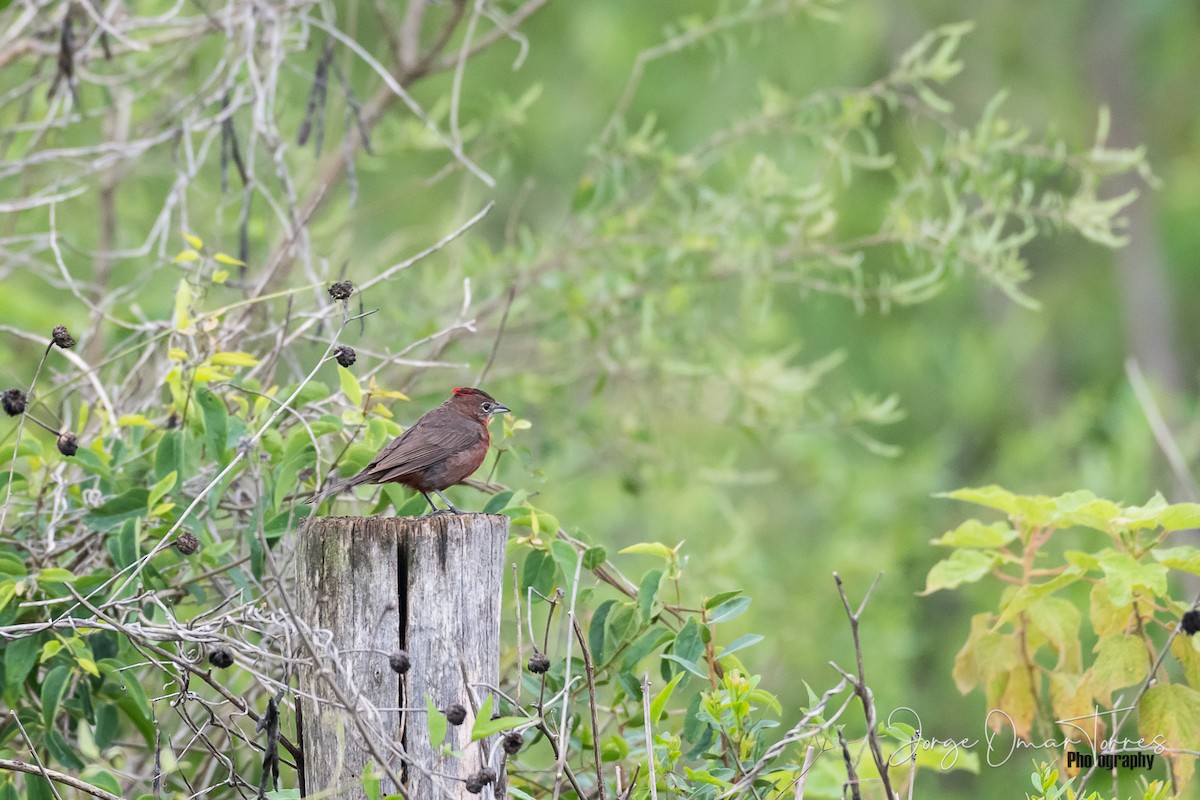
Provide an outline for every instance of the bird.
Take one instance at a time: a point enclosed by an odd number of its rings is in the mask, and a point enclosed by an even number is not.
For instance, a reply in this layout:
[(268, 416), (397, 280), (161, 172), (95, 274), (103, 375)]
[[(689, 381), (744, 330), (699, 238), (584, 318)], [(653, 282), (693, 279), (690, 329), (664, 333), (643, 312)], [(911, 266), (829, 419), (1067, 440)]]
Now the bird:
[[(430, 504), (430, 513), (462, 513), (441, 491), (467, 478), (479, 468), (488, 452), (490, 441), (488, 426), (495, 415), (512, 411), (483, 390), (470, 387), (453, 388), (450, 398), (439, 406), (427, 412), (399, 436), (385, 446), (363, 470), (353, 477), (331, 483), (308, 499), (309, 503), (318, 504), (329, 497), (361, 484), (399, 483), (420, 492)], [(430, 496), (430, 491), (445, 501), (449, 509), (439, 509)]]

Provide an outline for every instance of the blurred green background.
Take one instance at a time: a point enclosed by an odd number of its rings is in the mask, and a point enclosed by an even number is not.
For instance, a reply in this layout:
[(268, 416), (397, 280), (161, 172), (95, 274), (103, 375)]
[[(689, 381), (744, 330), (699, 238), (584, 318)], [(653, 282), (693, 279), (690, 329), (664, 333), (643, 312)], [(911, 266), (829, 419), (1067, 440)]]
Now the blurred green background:
[[(968, 515), (936, 492), (995, 482), (1021, 492), (1053, 494), (1081, 487), (1125, 502), (1142, 502), (1157, 490), (1173, 501), (1191, 500), (1192, 486), (1169, 472), (1126, 377), (1126, 358), (1137, 358), (1187, 459), (1200, 448), (1194, 398), (1200, 355), (1191, 327), (1200, 287), (1194, 261), (1200, 229), (1200, 82), (1200, 8), (1177, 2), (845, 2), (832, 21), (797, 12), (766, 24), (738, 26), (647, 65), (624, 120), (632, 130), (653, 114), (663, 148), (682, 153), (759, 107), (766, 84), (792, 95), (873, 82), (927, 29), (961, 20), (976, 23), (961, 48), (964, 72), (940, 90), (966, 127), (1002, 89), (1006, 118), (1085, 148), (1094, 137), (1101, 104), (1112, 110), (1112, 144), (1143, 145), (1161, 184), (1128, 210), (1128, 247), (1114, 252), (1071, 234), (1040, 236), (1023, 249), (1033, 278), (1022, 288), (1042, 306), (1031, 311), (968, 271), (926, 303), (885, 308), (772, 282), (699, 290), (685, 306), (672, 306), (671, 287), (621, 294), (619, 247), (587, 261), (587, 236), (605, 225), (603, 209), (580, 224), (578, 193), (597, 172), (597, 145), (641, 53), (696, 21), (738, 11), (737, 4), (615, 1), (550, 4), (522, 26), (530, 49), (519, 70), (512, 67), (520, 46), (505, 41), (468, 65), (460, 114), (473, 133), (472, 156), (498, 179), (495, 191), (459, 178), (430, 180), (449, 160), (408, 116), (393, 110), (375, 131), (375, 155), (359, 158), (355, 203), (343, 186), (312, 222), (318, 274), (364, 280), (441, 236), (491, 198), (497, 206), (466, 238), (361, 299), (381, 311), (348, 337), (368, 365), (439, 328), (458, 311), (464, 275), (487, 310), (474, 334), (413, 353), (467, 366), (460, 368), (387, 367), (379, 380), (414, 395), (392, 409), (405, 424), (452, 386), (473, 381), (489, 357), (508, 285), (520, 286), (485, 387), (533, 425), (515, 458), (502, 459), (496, 479), (539, 493), (536, 503), (611, 552), (638, 541), (686, 542), (688, 587), (699, 595), (743, 587), (755, 599), (739, 630), (769, 635), (745, 658), (784, 699), (785, 725), (805, 699), (804, 680), (820, 691), (836, 679), (826, 661), (853, 658), (831, 572), (838, 570), (855, 599), (883, 572), (863, 626), (867, 673), (883, 713), (899, 705), (916, 709), (931, 737), (982, 739), (986, 712), (981, 695), (959, 696), (949, 674), (973, 612), (995, 605), (994, 587), (919, 597), (927, 570), (941, 555), (927, 542)], [(15, 329), (41, 331), (63, 320), (88, 344), (87, 314), (50, 268), (11, 261), (1, 266), (0, 320)], [(171, 160), (159, 156), (122, 175), (116, 245), (132, 249), (146, 237), (173, 173)], [(117, 316), (168, 314), (178, 273), (153, 255), (117, 260), (109, 286), (138, 285), (112, 307)], [(222, 196), (213, 172), (192, 186), (190, 230), (217, 247), (236, 252), (238, 196)], [(834, 418), (836, 403), (854, 393), (897, 397), (902, 418), (869, 431), (892, 455), (864, 445)], [(89, 277), (100, 224), (87, 197), (58, 211), (66, 258), (78, 276)], [(1003, 767), (936, 779), (941, 790), (1009, 798), (1027, 780), (1028, 757)], [(839, 352), (845, 357), (806, 399), (774, 391), (769, 377)], [(878, 213), (886, 182), (867, 177), (841, 200), (847, 230)], [(0, 335), (0, 380), (20, 386), (39, 345)], [(413, 87), (418, 100), (443, 115), (453, 75), (444, 72)], [(280, 105), (299, 118), (316, 47), (302, 59)], [(250, 270), (269, 247), (275, 229), (261, 204), (251, 225)], [(766, 135), (756, 145), (775, 158), (797, 157), (787, 140)], [(349, 61), (352, 80), (374, 87), (369, 69)], [(1111, 197), (1136, 184), (1122, 177), (1100, 192)], [(740, 393), (754, 389), (767, 408), (749, 409)], [(313, 160), (297, 147), (291, 153), (302, 176)], [(235, 289), (214, 289), (213, 303), (237, 299)], [(30, 224), (9, 218), (9, 236)], [(123, 334), (106, 327), (109, 348)], [(369, 26), (359, 38), (374, 49)], [(483, 503), (462, 489), (463, 503)]]

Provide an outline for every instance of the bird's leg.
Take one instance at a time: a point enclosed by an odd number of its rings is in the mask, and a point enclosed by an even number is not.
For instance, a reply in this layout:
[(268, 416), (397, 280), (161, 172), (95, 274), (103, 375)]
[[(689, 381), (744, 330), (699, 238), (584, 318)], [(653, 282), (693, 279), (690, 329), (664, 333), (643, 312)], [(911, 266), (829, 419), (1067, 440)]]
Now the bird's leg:
[(434, 490), (435, 495), (436, 494), (445, 501), (448, 507), (445, 511), (450, 513), (461, 514), (462, 512), (447, 498), (439, 490)]
[(422, 491), (421, 493), (427, 501), (431, 507), (431, 511), (426, 513), (433, 515), (432, 514), (442, 513), (440, 509), (436, 505), (428, 493)]

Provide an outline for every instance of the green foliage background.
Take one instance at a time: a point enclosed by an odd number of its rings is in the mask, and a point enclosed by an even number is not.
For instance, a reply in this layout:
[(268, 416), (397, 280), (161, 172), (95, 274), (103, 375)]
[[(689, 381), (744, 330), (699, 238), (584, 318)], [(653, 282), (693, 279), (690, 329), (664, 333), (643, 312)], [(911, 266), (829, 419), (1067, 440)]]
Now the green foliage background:
[[(743, 9), (724, 3), (551, 3), (522, 26), (530, 47), (520, 69), (512, 69), (519, 45), (505, 41), (469, 63), (460, 106), (469, 153), (498, 180), (494, 191), (458, 171), (429, 180), (452, 160), (411, 117), (393, 109), (373, 134), (374, 155), (359, 155), (356, 198), (341, 185), (311, 222), (317, 276), (363, 281), (451, 231), (490, 199), (494, 210), (462, 239), (360, 299), (378, 312), (343, 335), (368, 368), (455, 318), (467, 276), (480, 309), (478, 330), (421, 346), (409, 355), (461, 364), (453, 368), (385, 367), (378, 381), (413, 398), (388, 404), (403, 425), (455, 386), (473, 381), (490, 357), (510, 285), (518, 286), (485, 387), (530, 423), (493, 475), (611, 554), (638, 541), (683, 542), (687, 579), (696, 597), (742, 588), (754, 601), (727, 634), (764, 633), (767, 640), (739, 655), (793, 716), (808, 700), (804, 682), (820, 688), (837, 679), (826, 663), (854, 658), (830, 574), (838, 569), (855, 597), (884, 573), (863, 623), (863, 651), (879, 708), (914, 707), (932, 736), (982, 738), (985, 699), (957, 693), (950, 671), (974, 613), (996, 607), (998, 587), (917, 596), (940, 553), (927, 542), (960, 522), (963, 512), (934, 493), (995, 482), (1020, 492), (1054, 494), (1078, 488), (1137, 504), (1159, 491), (1173, 501), (1195, 499), (1167, 468), (1124, 371), (1145, 327), (1164, 328), (1170, 348), (1142, 362), (1188, 463), (1200, 444), (1193, 399), (1200, 353), (1187, 325), (1200, 285), (1193, 261), (1200, 165), (1196, 121), (1197, 10), (1185, 4), (1060, 3), (1048, 5), (862, 1), (800, 10), (722, 29), (647, 65), (626, 110), (611, 122), (641, 51)], [(1151, 192), (1126, 154), (1085, 168), (1120, 173), (1096, 192), (1103, 199), (1141, 190), (1130, 235), (1151, 241), (1162, 259), (1140, 265), (1132, 281), (1161, 280), (1167, 306), (1138, 307), (1104, 225), (1038, 219), (1037, 236), (1021, 246), (1029, 277), (1010, 258), (978, 263), (964, 246), (940, 262), (911, 241), (888, 241), (850, 270), (820, 266), (787, 275), (774, 255), (797, 216), (811, 226), (828, 209), (839, 241), (873, 234), (894, 207), (896, 172), (928, 160), (969, 188), (973, 174), (948, 167), (954, 152), (931, 117), (887, 115), (855, 149), (896, 152), (900, 165), (859, 163), (829, 181), (830, 199), (805, 196), (806, 181), (840, 143), (805, 140), (805, 125), (839, 119), (858, 130), (871, 115), (840, 96), (705, 158), (705, 144), (757, 113), (771, 115), (814, 93), (873, 85), (928, 30), (966, 20), (975, 24), (959, 45), (962, 73), (932, 88), (954, 106), (946, 118), (972, 132), (1003, 90), (994, 139), (1027, 127), (1031, 145), (1061, 140), (1084, 163), (1108, 103), (1113, 147), (1144, 146), (1160, 184)], [(87, 329), (88, 310), (65, 290), (49, 264), (0, 265), (2, 330), (42, 332), (66, 322), (95, 361), (121, 347), (122, 331)], [(111, 313), (169, 319), (181, 273), (168, 259), (187, 246), (173, 221), (170, 254), (117, 260), (108, 286), (137, 286)], [(150, 231), (175, 165), (161, 157), (138, 164), (119, 184), (117, 247), (134, 248)], [(224, 195), (211, 169), (191, 186), (187, 229), (214, 251), (236, 253), (239, 198)], [(57, 223), (74, 274), (87, 281), (99, 235), (94, 196), (62, 205)], [(936, 791), (1013, 798), (1030, 770), (1024, 763), (932, 778)], [(973, 177), (986, 192), (1010, 168), (1067, 195), (1079, 187), (1075, 172), (1005, 154)], [(42, 345), (0, 335), (0, 384), (26, 386)], [(282, 86), (285, 130), (299, 126), (319, 48), (313, 46)], [(447, 71), (416, 84), (414, 97), (443, 121), (454, 75)], [(278, 241), (279, 229), (264, 213), (250, 221), (250, 273)], [(5, 219), (9, 237), (45, 228), (44, 209)], [(954, 204), (913, 194), (914, 219), (941, 219)], [(357, 59), (343, 65), (364, 96), (378, 79)], [(314, 339), (291, 354), (300, 377), (321, 353)], [(213, 286), (208, 307), (237, 301), (237, 291)], [(293, 147), (297, 174), (310, 174), (315, 160)], [(484, 496), (457, 488), (459, 505), (481, 508)], [(658, 565), (647, 556), (628, 556), (632, 575)], [(365, 25), (359, 39), (373, 53), (386, 48)], [(93, 130), (55, 132), (68, 145), (98, 131)], [(78, 407), (49, 398), (51, 413), (78, 414)], [(319, 304), (324, 286), (316, 285), (296, 303)], [(250, 338), (235, 349), (263, 353), (267, 343)], [(332, 363), (318, 379), (337, 386)], [(328, 149), (343, 130), (330, 121)], [(307, 282), (298, 268), (287, 285)]]

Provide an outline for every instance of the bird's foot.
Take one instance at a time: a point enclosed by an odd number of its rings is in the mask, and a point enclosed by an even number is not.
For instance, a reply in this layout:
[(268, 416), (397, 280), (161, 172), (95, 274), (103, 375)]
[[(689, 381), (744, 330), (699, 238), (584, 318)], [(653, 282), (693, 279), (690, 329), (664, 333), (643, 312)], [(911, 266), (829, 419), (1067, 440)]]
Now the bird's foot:
[(452, 507), (447, 509), (435, 509), (426, 513), (426, 516), (435, 516), (449, 514), (461, 514), (462, 512), (455, 507)]

